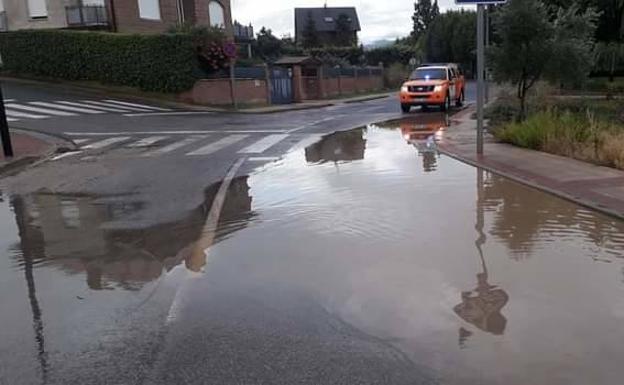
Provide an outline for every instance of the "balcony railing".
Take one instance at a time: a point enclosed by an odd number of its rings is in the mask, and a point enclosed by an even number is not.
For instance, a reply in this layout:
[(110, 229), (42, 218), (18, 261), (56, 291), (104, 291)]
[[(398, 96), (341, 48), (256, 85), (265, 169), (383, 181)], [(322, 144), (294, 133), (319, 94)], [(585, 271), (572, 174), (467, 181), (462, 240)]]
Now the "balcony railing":
[(67, 23), (69, 27), (79, 27), (102, 26), (107, 26), (109, 23), (108, 13), (105, 6), (67, 6), (66, 11)]
[(5, 11), (1, 11), (3, 12), (0, 12), (0, 32), (3, 32), (8, 31), (7, 17)]

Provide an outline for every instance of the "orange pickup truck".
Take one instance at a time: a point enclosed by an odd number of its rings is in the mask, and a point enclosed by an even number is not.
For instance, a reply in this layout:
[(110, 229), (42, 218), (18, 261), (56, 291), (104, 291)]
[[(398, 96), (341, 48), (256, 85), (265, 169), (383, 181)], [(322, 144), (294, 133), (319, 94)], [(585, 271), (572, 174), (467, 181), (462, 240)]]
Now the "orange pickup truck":
[(448, 64), (432, 64), (419, 67), (412, 73), (408, 81), (403, 84), (399, 95), (402, 111), (407, 114), (413, 106), (421, 106), (425, 108), (432, 105), (441, 107), (443, 111), (448, 111), (452, 106), (453, 101), (457, 107), (462, 105), (465, 99), (465, 79), (463, 74), (458, 65), (450, 63)]

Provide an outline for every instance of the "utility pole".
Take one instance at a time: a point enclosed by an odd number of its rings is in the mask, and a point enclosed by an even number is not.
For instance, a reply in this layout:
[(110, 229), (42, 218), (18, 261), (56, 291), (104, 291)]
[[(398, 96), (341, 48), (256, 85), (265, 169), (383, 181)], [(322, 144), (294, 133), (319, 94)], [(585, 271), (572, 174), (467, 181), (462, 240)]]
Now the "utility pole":
[(478, 80), (477, 89), (477, 155), (483, 155), (484, 149), (484, 106), (485, 90), (484, 81), (485, 59), (485, 50), (484, 21), (485, 4), (477, 4), (477, 76)]
[(10, 158), (14, 156), (8, 124), (6, 114), (2, 89), (0, 84), (0, 138), (2, 142), (3, 151), (5, 158)]
[[(485, 13), (485, 47), (489, 49), (490, 43), (490, 31), (491, 33), (490, 22), (491, 18), (490, 15), (492, 7), (488, 4)], [(487, 66), (485, 69), (485, 104), (489, 103), (490, 85), (489, 72)]]

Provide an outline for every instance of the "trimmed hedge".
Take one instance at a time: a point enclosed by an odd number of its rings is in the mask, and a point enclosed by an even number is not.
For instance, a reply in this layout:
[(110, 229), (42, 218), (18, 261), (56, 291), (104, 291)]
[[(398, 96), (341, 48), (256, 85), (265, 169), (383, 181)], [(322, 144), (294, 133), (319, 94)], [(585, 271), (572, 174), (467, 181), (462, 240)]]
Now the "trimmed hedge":
[(0, 34), (0, 53), (2, 57), (4, 71), (19, 75), (30, 75), (70, 80), (81, 80), (98, 81), (105, 84), (134, 87), (147, 91), (168, 92), (172, 93), (184, 91), (192, 87), (199, 73), (196, 51), (191, 34), (136, 35), (99, 32), (53, 30), (27, 30)]

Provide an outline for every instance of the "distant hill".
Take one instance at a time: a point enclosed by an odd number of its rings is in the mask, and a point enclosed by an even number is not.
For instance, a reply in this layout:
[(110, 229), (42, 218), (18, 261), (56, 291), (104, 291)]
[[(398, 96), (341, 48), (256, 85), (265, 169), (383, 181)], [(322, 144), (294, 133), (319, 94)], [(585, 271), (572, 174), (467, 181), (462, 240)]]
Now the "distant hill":
[(384, 47), (392, 45), (395, 41), (396, 40), (390, 40), (387, 39), (383, 40), (378, 40), (368, 43), (364, 44), (364, 48), (367, 49), (371, 49)]

